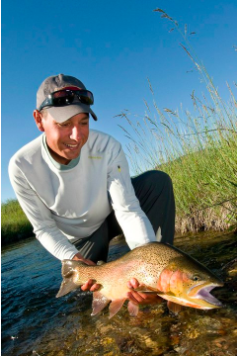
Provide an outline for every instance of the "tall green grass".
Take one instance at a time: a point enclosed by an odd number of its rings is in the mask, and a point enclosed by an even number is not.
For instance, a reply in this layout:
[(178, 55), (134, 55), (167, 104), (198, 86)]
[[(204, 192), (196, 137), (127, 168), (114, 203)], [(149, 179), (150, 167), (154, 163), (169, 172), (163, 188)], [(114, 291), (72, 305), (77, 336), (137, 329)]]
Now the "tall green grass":
[(33, 236), (32, 227), (24, 213), (21, 208), (17, 200), (9, 200), (1, 205), (1, 239), (2, 245), (4, 245), (26, 238)]
[(237, 180), (237, 151), (236, 100), (228, 83), (227, 88), (230, 92), (230, 99), (228, 103), (224, 102), (205, 68), (190, 51), (185, 30), (185, 36), (181, 31), (177, 22), (170, 17), (162, 9), (157, 9), (163, 17), (169, 19), (182, 35), (186, 45), (181, 44), (183, 49), (191, 59), (205, 86), (207, 95), (200, 98), (196, 96), (194, 90), (191, 96), (193, 107), (193, 112), (185, 111), (181, 107), (180, 111), (167, 108), (160, 109), (156, 103), (155, 94), (151, 84), (148, 80), (153, 102), (152, 106), (145, 100), (146, 110), (145, 115), (140, 117), (131, 115), (128, 110), (118, 115), (126, 120), (121, 127), (129, 141), (127, 148), (130, 161), (134, 173), (138, 174), (146, 170), (153, 169), (163, 170), (171, 176), (173, 182), (177, 209), (177, 219), (176, 226), (178, 231), (187, 231), (192, 229), (227, 228), (236, 224)]

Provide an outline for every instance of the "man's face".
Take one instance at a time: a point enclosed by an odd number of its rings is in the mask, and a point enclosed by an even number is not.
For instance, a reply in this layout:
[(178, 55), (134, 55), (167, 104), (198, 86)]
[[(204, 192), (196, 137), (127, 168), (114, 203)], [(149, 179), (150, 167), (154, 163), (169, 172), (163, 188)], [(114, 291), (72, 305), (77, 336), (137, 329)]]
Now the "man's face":
[(43, 116), (41, 122), (42, 127), (43, 128), (39, 129), (45, 132), (47, 144), (49, 148), (51, 154), (54, 159), (55, 160), (60, 163), (66, 165), (73, 159), (77, 158), (79, 156), (81, 149), (88, 139), (89, 133), (89, 115), (86, 113), (82, 113), (78, 114), (66, 121), (62, 123), (58, 123), (47, 111), (45, 116)]

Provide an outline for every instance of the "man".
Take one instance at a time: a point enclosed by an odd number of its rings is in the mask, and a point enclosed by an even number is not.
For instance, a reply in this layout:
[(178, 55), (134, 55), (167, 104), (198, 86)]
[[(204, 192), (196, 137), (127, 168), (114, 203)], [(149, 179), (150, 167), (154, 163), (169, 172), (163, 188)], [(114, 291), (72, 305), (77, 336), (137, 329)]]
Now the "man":
[[(115, 139), (108, 135), (94, 130), (89, 130), (89, 115), (98, 120), (91, 107), (94, 101), (93, 94), (87, 90), (83, 83), (74, 77), (61, 74), (49, 77), (43, 81), (37, 93), (37, 109), (32, 112), (37, 126), (43, 134), (19, 150), (12, 158), (9, 165), (9, 173), (11, 182), (20, 204), (32, 225), (37, 239), (52, 254), (60, 260), (67, 259), (80, 260), (90, 265), (100, 260), (106, 261), (108, 252), (109, 242), (115, 236), (123, 232), (130, 249), (148, 242), (156, 240), (155, 235), (161, 229), (162, 241), (173, 243), (175, 210), (172, 184), (170, 178), (163, 172), (155, 171), (147, 172), (135, 178), (130, 179), (127, 161), (120, 145)], [(147, 302), (147, 295), (132, 291), (140, 284), (133, 277), (128, 284), (128, 298), (135, 303)], [(83, 290), (97, 290), (100, 286), (90, 280), (82, 286)]]

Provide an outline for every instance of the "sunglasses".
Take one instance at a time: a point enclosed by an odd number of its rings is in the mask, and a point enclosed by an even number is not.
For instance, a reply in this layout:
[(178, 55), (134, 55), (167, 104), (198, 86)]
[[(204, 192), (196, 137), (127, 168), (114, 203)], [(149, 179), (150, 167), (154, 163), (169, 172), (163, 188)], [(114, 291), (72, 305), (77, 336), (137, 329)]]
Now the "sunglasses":
[(76, 96), (81, 103), (88, 105), (93, 105), (94, 101), (93, 93), (87, 90), (80, 89), (78, 90), (63, 89), (54, 92), (48, 95), (48, 96), (43, 102), (40, 106), (38, 110), (40, 111), (45, 107), (52, 106), (57, 107), (69, 105), (74, 101), (75, 97)]

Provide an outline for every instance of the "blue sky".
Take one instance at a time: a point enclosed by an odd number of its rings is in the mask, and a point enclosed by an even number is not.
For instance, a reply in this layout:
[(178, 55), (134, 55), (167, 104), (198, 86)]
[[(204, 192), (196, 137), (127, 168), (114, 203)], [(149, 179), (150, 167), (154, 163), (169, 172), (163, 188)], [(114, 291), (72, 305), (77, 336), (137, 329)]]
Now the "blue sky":
[(147, 81), (149, 77), (155, 92), (155, 97), (159, 107), (175, 109), (182, 103), (184, 108), (189, 108), (191, 104), (190, 94), (194, 89), (198, 95), (205, 89), (196, 71), (190, 72), (194, 65), (179, 44), (183, 40), (177, 31), (169, 31), (173, 27), (169, 19), (161, 19), (160, 14), (152, 11), (159, 7), (179, 22), (181, 30), (187, 23), (188, 33), (196, 32), (189, 40), (198, 57), (203, 63), (219, 90), (222, 97), (228, 100), (229, 96), (226, 86), (226, 81), (233, 87), (236, 77), (236, 14), (236, 0), (184, 0), (156, 0), (86, 1), (76, 0), (72, 2), (40, 0), (2, 1), (2, 118), (1, 122), (2, 142), (1, 150), (2, 156), (2, 189), (1, 198), (2, 202), (15, 197), (9, 181), (7, 171), (9, 159), (19, 148), (39, 135), (32, 116), (35, 105), (36, 91), (43, 80), (49, 76), (62, 73), (77, 77), (94, 93), (95, 101), (93, 108), (98, 117), (98, 122), (91, 121), (91, 128), (109, 133), (119, 140), (125, 149), (128, 141), (117, 124), (124, 124), (123, 120), (115, 116), (126, 109), (135, 114), (144, 115), (146, 109), (143, 99), (150, 101), (151, 95)]

